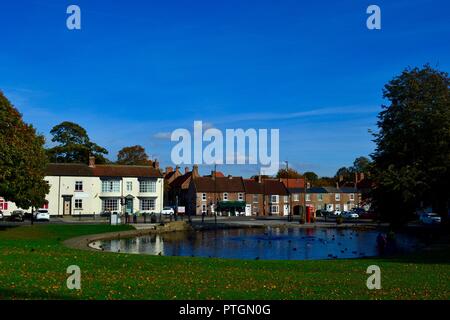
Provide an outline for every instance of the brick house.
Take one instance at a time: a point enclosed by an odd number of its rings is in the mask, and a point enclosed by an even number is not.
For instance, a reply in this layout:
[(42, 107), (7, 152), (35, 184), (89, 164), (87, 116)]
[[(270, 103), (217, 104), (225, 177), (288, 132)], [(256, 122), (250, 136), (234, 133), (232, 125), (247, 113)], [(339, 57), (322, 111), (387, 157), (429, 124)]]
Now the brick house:
[(307, 206), (313, 206), (315, 210), (324, 210), (331, 211), (336, 210), (347, 211), (359, 206), (360, 194), (357, 189), (353, 188), (320, 187), (314, 187), (307, 189), (306, 198), (305, 196)]
[(287, 216), (289, 213), (290, 204), (289, 203), (289, 194), (283, 183), (281, 181), (273, 179), (261, 179), (261, 177), (257, 177), (256, 179), (244, 179), (245, 198), (246, 206), (246, 215), (254, 215), (258, 216), (273, 215), (282, 215)]
[(191, 215), (213, 215), (216, 207), (219, 215), (242, 213), (245, 211), (245, 193), (243, 181), (242, 177), (231, 177), (233, 176), (223, 177), (213, 175), (202, 177), (196, 175), (191, 179), (187, 194), (187, 212)]
[(187, 207), (188, 203), (187, 195), (190, 183), (193, 176), (199, 177), (198, 169), (198, 165), (194, 165), (192, 171), (189, 171), (189, 167), (185, 167), (184, 174), (180, 174), (168, 184), (168, 199), (167, 204), (174, 206), (178, 204), (178, 206), (182, 206)]

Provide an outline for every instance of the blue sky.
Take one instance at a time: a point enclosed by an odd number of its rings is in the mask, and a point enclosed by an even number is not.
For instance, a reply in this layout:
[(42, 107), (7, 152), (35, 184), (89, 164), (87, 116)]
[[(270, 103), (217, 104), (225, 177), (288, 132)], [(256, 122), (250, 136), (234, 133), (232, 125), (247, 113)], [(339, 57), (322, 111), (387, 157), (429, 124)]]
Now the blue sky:
[[(25, 120), (31, 123), (48, 138), (52, 126), (66, 120), (76, 122), (87, 129), (91, 139), (110, 150), (109, 158), (114, 160), (119, 149), (127, 145), (142, 144), (151, 156), (158, 158), (163, 166), (170, 165), (170, 152), (175, 143), (166, 138), (176, 128), (192, 128), (195, 119), (220, 129), (233, 128), (280, 128), (280, 160), (289, 160), (290, 165), (300, 171), (312, 170), (321, 175), (333, 175), (339, 167), (351, 165), (355, 157), (369, 154), (375, 149), (368, 129), (375, 129), (376, 116), (380, 109), (383, 85), (407, 66), (419, 66), (428, 63), (445, 71), (450, 71), (450, 4), (445, 0), (358, 1), (354, 0), (305, 2), (296, 0), (268, 1), (231, 0), (223, 1), (121, 1), (79, 0), (27, 1), (17, 0), (0, 3), (0, 88), (23, 114)], [(367, 30), (366, 25), (366, 8), (371, 4), (380, 5), (382, 12), (382, 30)], [(66, 28), (66, 7), (75, 3), (81, 7), (81, 30), (71, 31)], [(220, 167), (225, 173), (249, 176), (258, 172), (257, 167), (248, 165)]]

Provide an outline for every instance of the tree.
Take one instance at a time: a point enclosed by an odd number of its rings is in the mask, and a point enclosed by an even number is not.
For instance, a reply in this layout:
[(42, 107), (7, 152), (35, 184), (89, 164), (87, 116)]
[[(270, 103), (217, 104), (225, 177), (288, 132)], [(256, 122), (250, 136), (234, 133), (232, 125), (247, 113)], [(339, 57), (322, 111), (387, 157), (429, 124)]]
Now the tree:
[(50, 132), (53, 136), (52, 141), (59, 144), (47, 150), (50, 161), (55, 162), (80, 163), (88, 163), (89, 156), (94, 156), (97, 163), (104, 163), (109, 161), (103, 156), (109, 152), (104, 148), (90, 141), (89, 137), (85, 129), (76, 123), (65, 121), (58, 125), (54, 126)]
[(407, 69), (384, 86), (383, 95), (389, 102), (389, 106), (382, 106), (382, 110), (378, 116), (378, 126), (379, 130), (375, 135), (376, 149), (372, 156), (373, 160), (372, 178), (376, 186), (372, 192), (373, 204), (383, 217), (396, 224), (404, 223), (418, 207), (431, 206), (445, 218), (448, 211), (450, 188), (450, 93), (449, 88), (450, 80), (447, 73), (436, 70), (427, 65), (422, 68)]
[(335, 177), (337, 181), (344, 182), (348, 182), (353, 180), (354, 174), (354, 168), (352, 167), (341, 167), (336, 173)]
[(45, 196), (49, 191), (49, 185), (44, 179), (47, 162), (44, 146), (45, 141), (43, 136), (37, 134), (35, 129), (30, 125), (23, 122), (22, 117), (16, 108), (14, 108), (6, 97), (0, 91), (0, 194), (5, 200), (15, 202), (17, 206), (26, 209), (30, 207), (41, 207), (45, 202)]
[(317, 174), (313, 172), (305, 172), (303, 175), (306, 180), (312, 184), (314, 184), (318, 179), (319, 178)]
[(289, 169), (283, 168), (277, 172), (276, 178), (301, 178), (302, 176), (299, 172), (294, 169), (290, 168)]
[(359, 173), (368, 173), (370, 169), (371, 161), (366, 157), (361, 156), (361, 157), (356, 158), (353, 164), (352, 172), (353, 171)]
[(142, 146), (138, 145), (134, 145), (136, 146), (125, 147), (121, 149), (118, 153), (117, 158), (117, 164), (128, 165), (149, 165), (153, 162), (152, 161), (148, 159), (148, 155), (146, 154), (145, 150)]

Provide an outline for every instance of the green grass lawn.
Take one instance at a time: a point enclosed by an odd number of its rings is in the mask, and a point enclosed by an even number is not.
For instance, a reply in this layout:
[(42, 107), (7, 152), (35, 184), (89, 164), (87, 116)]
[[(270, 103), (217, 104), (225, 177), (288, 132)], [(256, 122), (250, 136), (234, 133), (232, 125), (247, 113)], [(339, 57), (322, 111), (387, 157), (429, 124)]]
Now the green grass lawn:
[[(88, 225), (34, 225), (0, 230), (0, 299), (450, 299), (450, 253), (448, 249), (395, 258), (321, 261), (255, 261), (138, 255), (86, 251), (67, 248), (61, 244), (63, 240), (76, 236), (129, 229), (127, 226)], [(380, 266), (382, 274), (382, 290), (371, 290), (366, 287), (367, 267), (373, 264)], [(66, 270), (69, 265), (78, 265), (81, 269), (81, 290), (69, 290), (66, 286)]]

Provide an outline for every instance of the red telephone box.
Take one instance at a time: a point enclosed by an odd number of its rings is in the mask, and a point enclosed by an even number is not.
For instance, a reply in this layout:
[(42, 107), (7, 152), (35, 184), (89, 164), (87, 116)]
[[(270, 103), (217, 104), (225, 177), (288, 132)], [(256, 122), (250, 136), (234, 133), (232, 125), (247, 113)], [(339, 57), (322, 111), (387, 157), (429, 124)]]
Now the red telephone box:
[(306, 212), (306, 222), (309, 223), (311, 222), (311, 218), (314, 217), (314, 207), (312, 206), (307, 206), (306, 209), (307, 209)]

